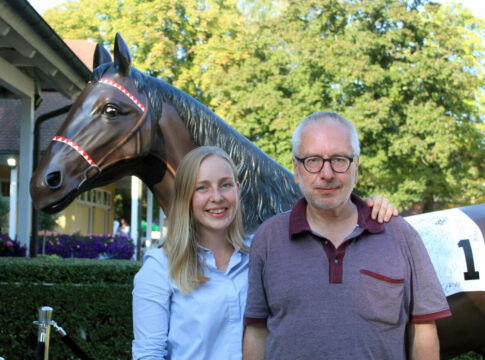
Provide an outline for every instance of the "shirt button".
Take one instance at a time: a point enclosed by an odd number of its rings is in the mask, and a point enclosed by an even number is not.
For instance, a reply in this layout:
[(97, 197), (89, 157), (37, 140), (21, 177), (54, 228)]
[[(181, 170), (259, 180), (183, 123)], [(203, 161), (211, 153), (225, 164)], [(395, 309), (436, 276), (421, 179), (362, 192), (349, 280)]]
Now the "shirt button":
[(338, 259), (334, 259), (334, 263), (337, 264), (339, 263), (339, 260)]

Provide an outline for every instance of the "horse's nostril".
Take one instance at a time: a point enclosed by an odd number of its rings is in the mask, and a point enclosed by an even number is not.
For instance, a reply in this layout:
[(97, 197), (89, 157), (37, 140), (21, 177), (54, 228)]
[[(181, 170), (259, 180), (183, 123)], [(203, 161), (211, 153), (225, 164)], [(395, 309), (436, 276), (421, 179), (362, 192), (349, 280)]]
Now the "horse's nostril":
[(46, 182), (48, 187), (53, 190), (59, 188), (62, 184), (62, 173), (59, 171), (55, 171), (48, 173), (46, 176)]

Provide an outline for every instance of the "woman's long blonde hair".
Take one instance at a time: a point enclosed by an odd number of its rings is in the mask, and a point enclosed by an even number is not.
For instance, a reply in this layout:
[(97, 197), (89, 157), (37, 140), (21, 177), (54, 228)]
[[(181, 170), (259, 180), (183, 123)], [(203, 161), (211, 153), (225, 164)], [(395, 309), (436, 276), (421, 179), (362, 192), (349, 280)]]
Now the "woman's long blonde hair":
[[(173, 197), (168, 215), (168, 226), (166, 240), (162, 246), (169, 260), (170, 276), (182, 293), (189, 293), (200, 284), (207, 282), (209, 278), (203, 272), (204, 263), (199, 259), (197, 245), (198, 225), (193, 213), (191, 204), (199, 169), (203, 160), (210, 156), (218, 156), (226, 161), (231, 165), (235, 181), (237, 181), (237, 169), (229, 155), (222, 149), (212, 146), (202, 146), (191, 151), (182, 160), (176, 172)], [(247, 252), (248, 248), (244, 241), (243, 219), (241, 207), (237, 206), (235, 217), (227, 230), (227, 241), (237, 250)]]

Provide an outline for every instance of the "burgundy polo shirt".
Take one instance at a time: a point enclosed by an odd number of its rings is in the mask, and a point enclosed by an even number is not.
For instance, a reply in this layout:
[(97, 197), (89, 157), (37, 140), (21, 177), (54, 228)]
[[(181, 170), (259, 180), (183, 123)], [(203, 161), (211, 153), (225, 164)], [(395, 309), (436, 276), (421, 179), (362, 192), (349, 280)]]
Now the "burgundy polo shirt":
[(250, 255), (248, 297), (245, 314), (246, 322), (266, 322), (269, 332), (266, 342), (266, 360), (307, 359), (406, 359), (405, 328), (409, 321), (417, 322), (437, 319), (451, 315), (444, 295), (425, 248), (417, 232), (400, 216), (383, 225), (370, 219), (370, 210), (360, 198), (353, 194), (351, 199), (358, 208), (358, 225), (337, 249), (326, 239), (312, 231), (305, 217), (307, 202), (302, 198), (291, 211), (277, 215), (262, 224), (253, 238)]

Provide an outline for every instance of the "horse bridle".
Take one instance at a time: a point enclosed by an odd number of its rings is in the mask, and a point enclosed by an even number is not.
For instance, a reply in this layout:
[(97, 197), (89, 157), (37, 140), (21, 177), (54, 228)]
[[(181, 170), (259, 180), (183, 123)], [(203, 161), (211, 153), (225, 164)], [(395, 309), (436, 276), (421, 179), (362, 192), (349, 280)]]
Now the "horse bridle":
[(77, 152), (88, 162), (89, 166), (84, 172), (84, 179), (78, 184), (78, 191), (84, 183), (88, 180), (88, 175), (93, 169), (97, 171), (95, 177), (99, 176), (103, 168), (101, 165), (105, 159), (121, 146), (139, 129), (146, 119), (146, 107), (130, 92), (124, 87), (118, 83), (110, 79), (102, 78), (97, 82), (114, 87), (119, 90), (129, 98), (142, 112), (142, 116), (137, 121), (135, 125), (126, 136), (122, 138), (119, 142), (96, 163), (83, 148), (70, 139), (60, 136), (56, 136), (51, 140), (63, 143), (67, 145)]

